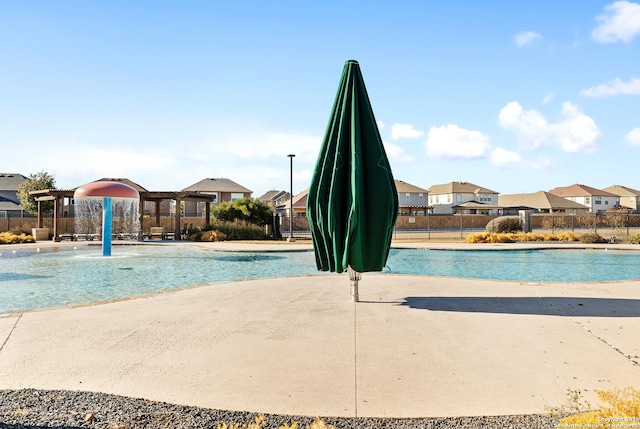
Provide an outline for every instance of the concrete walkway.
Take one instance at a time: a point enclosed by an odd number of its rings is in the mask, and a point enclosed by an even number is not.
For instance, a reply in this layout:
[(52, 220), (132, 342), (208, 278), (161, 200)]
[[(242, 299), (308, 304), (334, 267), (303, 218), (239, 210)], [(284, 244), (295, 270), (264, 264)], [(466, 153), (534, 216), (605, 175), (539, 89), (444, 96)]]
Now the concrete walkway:
[(347, 275), (314, 276), (225, 283), (158, 294), (154, 296), (99, 305), (12, 314), (0, 317), (0, 389), (32, 388), (98, 391), (211, 408), (286, 414), (333, 416), (412, 417), (546, 413), (550, 407), (565, 403), (567, 389), (579, 389), (595, 404), (594, 390), (640, 385), (640, 281), (579, 284), (527, 284), (515, 282), (393, 275), (365, 274), (360, 284), (360, 303), (350, 303)]

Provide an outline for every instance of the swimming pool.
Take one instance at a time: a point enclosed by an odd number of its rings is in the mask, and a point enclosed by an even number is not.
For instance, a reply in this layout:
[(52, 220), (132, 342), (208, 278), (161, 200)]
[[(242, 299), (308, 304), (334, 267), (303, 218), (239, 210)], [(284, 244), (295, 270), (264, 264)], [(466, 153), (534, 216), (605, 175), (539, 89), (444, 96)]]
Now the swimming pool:
[[(37, 253), (32, 250), (14, 251), (6, 247), (0, 247), (0, 311), (11, 311), (104, 301), (193, 285), (244, 279), (282, 277), (323, 274), (316, 270), (313, 252), (284, 252), (252, 253), (220, 252), (182, 246), (130, 246), (115, 246), (112, 257), (102, 257), (100, 248), (94, 246)], [(621, 280), (640, 278), (640, 253), (632, 251), (588, 250), (460, 250), (392, 249), (383, 273), (427, 275), (535, 282), (568, 282)]]

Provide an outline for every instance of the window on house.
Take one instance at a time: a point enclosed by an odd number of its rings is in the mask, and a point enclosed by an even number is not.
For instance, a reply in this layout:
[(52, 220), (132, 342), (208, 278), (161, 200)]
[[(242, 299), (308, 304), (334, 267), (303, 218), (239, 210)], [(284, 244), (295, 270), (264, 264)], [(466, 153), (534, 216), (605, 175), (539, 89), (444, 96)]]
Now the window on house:
[(7, 218), (7, 211), (0, 211), (0, 218)]
[(436, 198), (436, 204), (440, 203), (439, 202), (440, 197), (439, 199), (439, 197), (441, 196), (437, 195)]
[(410, 199), (411, 198), (411, 194), (409, 193), (405, 193), (405, 197), (406, 199)]
[(608, 205), (609, 202), (608, 197), (605, 197), (605, 205)]
[(244, 194), (242, 193), (231, 193), (231, 202), (235, 202), (236, 200), (244, 198)]
[(631, 204), (635, 204), (635, 197), (633, 196), (632, 195), (629, 199), (629, 200)]
[(591, 197), (585, 197), (585, 203), (586, 205), (590, 205), (591, 203)]
[(447, 203), (451, 203), (451, 194), (448, 194), (447, 197)]
[(422, 200), (424, 198), (423, 193), (419, 193), (419, 199)]
[(596, 205), (600, 205), (602, 202), (601, 197), (597, 196), (594, 198), (594, 202)]
[(462, 202), (462, 198), (461, 194), (456, 194), (456, 201), (457, 203), (461, 203)]

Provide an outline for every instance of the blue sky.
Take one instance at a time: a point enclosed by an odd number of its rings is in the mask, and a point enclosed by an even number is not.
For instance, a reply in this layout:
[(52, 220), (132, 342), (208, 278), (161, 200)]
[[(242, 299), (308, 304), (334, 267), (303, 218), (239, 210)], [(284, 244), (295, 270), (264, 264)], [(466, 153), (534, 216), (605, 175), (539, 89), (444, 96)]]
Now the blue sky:
[(289, 153), (294, 153), (294, 193), (308, 186), (346, 59), (358, 59), (395, 178), (424, 188), (453, 181), (468, 181), (504, 194), (530, 192), (579, 183), (599, 188), (619, 183), (640, 190), (640, 3), (628, 1), (537, 1), (533, 2), (473, 1), (234, 1), (52, 1), (6, 0), (0, 3), (0, 172), (29, 174), (44, 171), (54, 174), (59, 188), (71, 188), (104, 177), (126, 177), (151, 190), (177, 190), (209, 177), (227, 177), (251, 189), (256, 197), (270, 189), (289, 189)]

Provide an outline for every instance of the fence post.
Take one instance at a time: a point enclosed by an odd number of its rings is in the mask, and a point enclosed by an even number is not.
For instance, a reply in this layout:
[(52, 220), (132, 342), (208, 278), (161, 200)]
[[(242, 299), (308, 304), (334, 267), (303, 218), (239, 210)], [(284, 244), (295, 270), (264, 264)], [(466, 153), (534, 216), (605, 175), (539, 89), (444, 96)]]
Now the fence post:
[(460, 238), (463, 238), (463, 213), (461, 213), (460, 216)]

